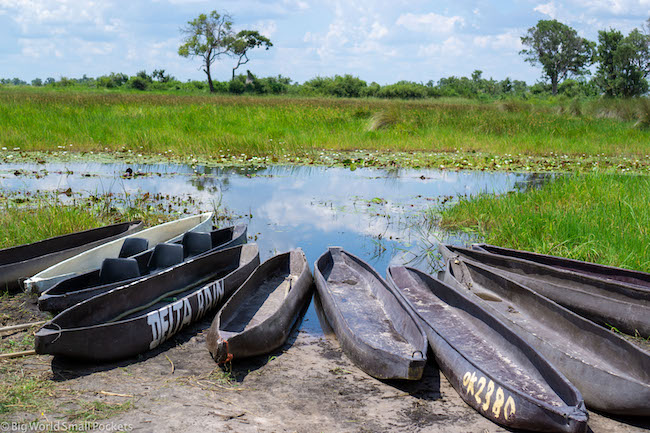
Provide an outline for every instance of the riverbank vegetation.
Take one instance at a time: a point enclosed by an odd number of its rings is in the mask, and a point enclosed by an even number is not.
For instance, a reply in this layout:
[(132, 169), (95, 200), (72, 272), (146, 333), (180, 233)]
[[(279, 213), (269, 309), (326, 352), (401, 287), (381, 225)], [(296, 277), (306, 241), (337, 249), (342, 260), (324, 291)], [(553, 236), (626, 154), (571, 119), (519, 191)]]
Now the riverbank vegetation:
[(0, 123), (4, 126), (0, 144), (3, 150), (42, 151), (63, 150), (81, 152), (96, 151), (128, 151), (145, 154), (201, 155), (215, 157), (245, 154), (247, 158), (261, 156), (305, 155), (323, 150), (345, 151), (349, 150), (483, 153), (490, 155), (584, 155), (646, 157), (650, 141), (650, 102), (646, 99), (611, 100), (607, 99), (584, 100), (557, 98), (530, 101), (514, 100), (485, 102), (463, 99), (434, 99), (422, 101), (199, 95), (174, 95), (130, 92), (64, 91), (30, 88), (0, 89)]
[(465, 198), (444, 211), (442, 215), (430, 214), (430, 218), (440, 219), (441, 226), (450, 230), (470, 231), (478, 235), (491, 244), (650, 272), (650, 210), (647, 205), (650, 200), (650, 177), (643, 176), (589, 174), (562, 176), (540, 187), (523, 192), (515, 192), (500, 196), (487, 195)]

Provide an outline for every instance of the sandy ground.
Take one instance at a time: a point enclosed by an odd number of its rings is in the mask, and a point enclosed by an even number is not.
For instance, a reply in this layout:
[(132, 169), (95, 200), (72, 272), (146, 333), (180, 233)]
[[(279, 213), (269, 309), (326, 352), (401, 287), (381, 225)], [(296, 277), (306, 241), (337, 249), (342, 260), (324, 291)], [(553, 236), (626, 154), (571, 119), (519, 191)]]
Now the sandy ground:
[[(487, 420), (465, 404), (433, 363), (428, 364), (423, 380), (415, 382), (389, 382), (376, 380), (360, 371), (342, 352), (335, 338), (295, 331), (287, 344), (280, 350), (267, 356), (233, 363), (231, 372), (217, 367), (206, 349), (205, 336), (210, 321), (204, 321), (182, 332), (174, 339), (142, 357), (118, 363), (99, 366), (74, 363), (49, 356), (35, 356), (1, 363), (10, 363), (26, 374), (50, 376), (55, 383), (52, 395), (57, 400), (47, 413), (13, 413), (6, 421), (17, 422), (33, 420), (65, 420), (66, 414), (80, 401), (104, 401), (110, 404), (132, 401), (131, 408), (99, 422), (104, 425), (123, 425), (136, 432), (196, 432), (200, 431), (239, 432), (501, 432), (506, 430)], [(591, 412), (590, 425), (593, 432), (636, 432), (650, 429), (650, 419), (616, 420)]]
[[(35, 356), (1, 362), (13, 373), (50, 378), (55, 383), (50, 393), (54, 403), (41, 413), (16, 413), (0, 418), (1, 422), (54, 421), (70, 419), (70, 413), (79, 410), (80, 401), (100, 401), (113, 405), (132, 402), (129, 408), (99, 422), (104, 426), (121, 427), (140, 432), (218, 431), (249, 432), (501, 432), (506, 430), (484, 418), (464, 403), (432, 361), (428, 365), (421, 381), (379, 381), (363, 373), (344, 355), (335, 338), (328, 333), (321, 337), (296, 329), (287, 344), (279, 350), (267, 356), (233, 362), (229, 370), (218, 367), (209, 355), (205, 343), (205, 334), (210, 323), (208, 319), (185, 330), (159, 348), (136, 359), (101, 366), (77, 363), (49, 356)], [(633, 432), (650, 430), (650, 419), (616, 420), (591, 412), (589, 424), (593, 432)], [(37, 319), (41, 314), (26, 296), (3, 303), (4, 323)], [(4, 428), (0, 423), (0, 431), (17, 431)]]

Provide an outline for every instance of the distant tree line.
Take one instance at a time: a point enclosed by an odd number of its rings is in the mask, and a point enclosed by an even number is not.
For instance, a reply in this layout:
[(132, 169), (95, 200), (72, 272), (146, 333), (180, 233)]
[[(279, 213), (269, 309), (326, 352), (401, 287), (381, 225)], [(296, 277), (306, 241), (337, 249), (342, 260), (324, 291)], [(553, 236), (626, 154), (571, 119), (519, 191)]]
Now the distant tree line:
[[(462, 77), (452, 76), (426, 82), (399, 81), (393, 84), (381, 85), (375, 82), (368, 83), (360, 78), (348, 74), (329, 77), (316, 77), (300, 84), (287, 77), (282, 76), (259, 78), (252, 75), (237, 75), (231, 81), (213, 81), (214, 92), (221, 94), (287, 95), (306, 96), (341, 97), (349, 98), (366, 97), (392, 99), (418, 99), (448, 97), (458, 97), (483, 100), (514, 98), (526, 99), (532, 97), (552, 96), (552, 84), (540, 82), (530, 85), (523, 81), (507, 78), (500, 80), (483, 78), (483, 71), (475, 70), (470, 77)], [(132, 76), (122, 73), (112, 73), (94, 78), (84, 76), (80, 78), (61, 77), (57, 80), (51, 77), (44, 79), (37, 78), (28, 83), (18, 78), (8, 79), (0, 79), (0, 85), (59, 88), (102, 89), (174, 92), (210, 92), (207, 81), (180, 81), (160, 69), (150, 74), (145, 71), (141, 71)], [(559, 84), (557, 94), (569, 97), (593, 97), (601, 95), (602, 91), (596, 79), (587, 81), (583, 76), (575, 79), (566, 79)]]

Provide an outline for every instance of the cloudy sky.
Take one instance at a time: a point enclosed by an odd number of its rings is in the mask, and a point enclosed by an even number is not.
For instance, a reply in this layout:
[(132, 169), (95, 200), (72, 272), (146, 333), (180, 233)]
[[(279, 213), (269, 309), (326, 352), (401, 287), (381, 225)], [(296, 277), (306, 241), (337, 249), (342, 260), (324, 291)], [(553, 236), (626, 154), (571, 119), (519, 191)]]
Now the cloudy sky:
[[(599, 29), (612, 27), (627, 32), (642, 25), (650, 16), (650, 0), (492, 0), (457, 0), (453, 2), (410, 0), (278, 0), (274, 1), (134, 0), (0, 0), (0, 78), (18, 77), (28, 81), (34, 78), (96, 76), (114, 72), (123, 72), (132, 75), (141, 70), (164, 69), (181, 80), (205, 78), (198, 61), (179, 57), (176, 53), (181, 40), (179, 28), (199, 14), (213, 10), (226, 11), (233, 17), (236, 29), (257, 29), (270, 38), (275, 46), (268, 51), (253, 51), (249, 65), (243, 66), (259, 76), (282, 75), (301, 82), (317, 76), (352, 74), (370, 82), (385, 84), (403, 80), (425, 82), (452, 75), (468, 77), (475, 68), (484, 71), (484, 77), (521, 79), (533, 84), (540, 76), (540, 71), (526, 64), (518, 53), (521, 48), (520, 36), (540, 19), (555, 18), (573, 27), (583, 36), (595, 40)], [(213, 79), (228, 80), (234, 63), (232, 59), (222, 59), (214, 68)]]

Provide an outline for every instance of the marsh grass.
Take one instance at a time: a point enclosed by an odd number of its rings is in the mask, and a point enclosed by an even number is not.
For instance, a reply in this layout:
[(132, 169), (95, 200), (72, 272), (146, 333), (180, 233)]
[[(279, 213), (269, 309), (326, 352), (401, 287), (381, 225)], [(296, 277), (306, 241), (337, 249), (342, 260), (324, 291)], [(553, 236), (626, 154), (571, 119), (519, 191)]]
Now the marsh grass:
[[(243, 154), (254, 156), (294, 154), (300, 155), (323, 149), (336, 150), (368, 149), (390, 151), (453, 151), (459, 149), (500, 154), (508, 153), (543, 154), (555, 153), (620, 155), (647, 154), (650, 131), (633, 127), (639, 112), (634, 101), (603, 102), (584, 104), (582, 116), (557, 113), (553, 104), (515, 101), (500, 104), (451, 99), (408, 101), (361, 99), (145, 94), (11, 89), (0, 89), (0, 123), (3, 127), (0, 145), (9, 149), (34, 150), (107, 151), (131, 150), (135, 153), (157, 154), (171, 151), (181, 155), (192, 154), (200, 155)], [(377, 115), (376, 127), (369, 128), (374, 122), (368, 119)]]
[(539, 188), (524, 192), (515, 192), (500, 196), (486, 195), (466, 198), (442, 212), (441, 226), (449, 230), (470, 230), (484, 238), (485, 242), (497, 245), (650, 272), (650, 206), (650, 177), (617, 175), (590, 174), (561, 177)]

